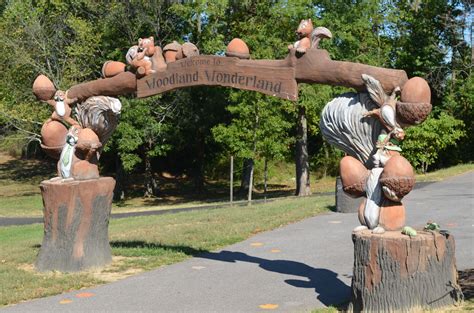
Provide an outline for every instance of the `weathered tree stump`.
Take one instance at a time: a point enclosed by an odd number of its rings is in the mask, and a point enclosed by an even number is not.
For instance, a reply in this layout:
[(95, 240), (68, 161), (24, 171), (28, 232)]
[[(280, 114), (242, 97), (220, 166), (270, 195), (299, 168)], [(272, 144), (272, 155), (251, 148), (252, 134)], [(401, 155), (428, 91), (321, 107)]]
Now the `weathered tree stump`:
[(43, 181), (40, 187), (42, 192), (44, 207), (44, 236), (42, 245), (36, 261), (36, 268), (41, 271), (54, 270), (69, 272), (79, 271), (92, 267), (104, 266), (111, 261), (111, 250), (108, 238), (108, 227), (115, 181), (110, 176), (92, 180), (61, 182), (61, 180), (55, 181)]
[(436, 308), (456, 304), (463, 295), (457, 281), (457, 274), (455, 262), (455, 244), (453, 236), (430, 232), (419, 231), (417, 237), (410, 237), (397, 232), (387, 232), (382, 235), (372, 234), (370, 230), (353, 234), (354, 250), (354, 265), (352, 283), (352, 297), (349, 310), (356, 312), (381, 312), (408, 311), (418, 308)]

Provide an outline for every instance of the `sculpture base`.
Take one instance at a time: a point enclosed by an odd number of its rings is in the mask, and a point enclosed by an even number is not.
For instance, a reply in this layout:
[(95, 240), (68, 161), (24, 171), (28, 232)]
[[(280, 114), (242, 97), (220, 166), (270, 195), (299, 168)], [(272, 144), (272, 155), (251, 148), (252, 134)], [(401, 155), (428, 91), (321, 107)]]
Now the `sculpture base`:
[(336, 179), (336, 212), (343, 213), (353, 213), (358, 212), (358, 209), (365, 198), (364, 197), (354, 198), (348, 195), (343, 189), (343, 185), (340, 177), (338, 176)]
[(409, 311), (420, 308), (427, 308), (432, 309), (455, 304), (462, 298), (461, 290), (459, 286), (455, 262), (455, 244), (453, 236), (436, 233), (419, 231), (417, 236), (411, 238), (398, 232), (387, 232), (382, 235), (372, 234), (369, 230), (352, 234), (354, 245), (354, 265), (352, 283), (352, 297), (349, 311), (360, 312), (380, 312)]
[(55, 270), (69, 272), (79, 271), (93, 267), (101, 267), (111, 262), (111, 250), (108, 238), (108, 227), (115, 181), (112, 177), (102, 177), (98, 179), (79, 181), (43, 181), (40, 186), (42, 194), (44, 207), (44, 236), (42, 245), (35, 266), (40, 271)]

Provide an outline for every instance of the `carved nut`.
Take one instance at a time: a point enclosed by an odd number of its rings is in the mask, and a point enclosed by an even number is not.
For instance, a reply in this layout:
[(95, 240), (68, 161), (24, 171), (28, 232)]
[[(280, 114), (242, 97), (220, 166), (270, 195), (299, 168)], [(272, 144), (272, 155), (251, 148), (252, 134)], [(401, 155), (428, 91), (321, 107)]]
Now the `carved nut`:
[(54, 85), (50, 79), (44, 75), (39, 75), (35, 80), (33, 84), (33, 92), (37, 99), (39, 100), (46, 101), (52, 99), (53, 99), (54, 94), (56, 93), (56, 89)]
[(49, 156), (55, 159), (59, 159), (62, 149), (66, 141), (66, 137), (68, 130), (61, 122), (50, 120), (43, 124), (41, 131), (42, 141), (41, 146), (44, 152)]
[(380, 181), (382, 185), (390, 190), (391, 194), (387, 194), (388, 190), (384, 190), (384, 193), (390, 198), (396, 198), (400, 200), (412, 190), (415, 183), (415, 180), (413, 168), (409, 162), (402, 156), (398, 155), (399, 156), (394, 156), (388, 160), (381, 175)]
[(229, 57), (235, 57), (243, 59), (249, 59), (250, 57), (249, 49), (247, 45), (244, 41), (239, 38), (233, 38), (227, 46), (226, 50), (225, 55)]
[(367, 179), (369, 172), (365, 166), (359, 161), (353, 157), (349, 156), (346, 156), (340, 160), (340, 173), (344, 191), (351, 196), (356, 198), (365, 195), (365, 188)]

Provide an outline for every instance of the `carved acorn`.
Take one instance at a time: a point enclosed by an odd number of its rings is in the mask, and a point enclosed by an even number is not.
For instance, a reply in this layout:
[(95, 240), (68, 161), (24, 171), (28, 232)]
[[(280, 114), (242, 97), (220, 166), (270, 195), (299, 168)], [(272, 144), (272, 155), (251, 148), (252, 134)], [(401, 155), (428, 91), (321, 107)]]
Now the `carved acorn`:
[(49, 120), (42, 125), (41, 131), (42, 141), (41, 146), (44, 152), (49, 156), (55, 159), (59, 159), (62, 149), (65, 143), (66, 137), (68, 131), (66, 127), (60, 122), (53, 120)]
[(176, 57), (178, 52), (179, 51), (183, 48), (182, 47), (178, 42), (174, 41), (173, 42), (168, 44), (163, 48), (164, 56), (166, 63), (168, 63), (176, 61)]
[(43, 75), (39, 75), (35, 80), (33, 84), (33, 92), (37, 99), (42, 101), (46, 101), (52, 99), (53, 99), (55, 92), (56, 94), (56, 89), (54, 85), (50, 79), (47, 76)]
[(227, 46), (226, 50), (225, 55), (229, 57), (237, 57), (243, 59), (249, 59), (250, 57), (249, 49), (247, 45), (242, 39), (238, 38), (235, 38), (231, 40), (231, 41)]
[(358, 160), (351, 156), (346, 156), (340, 160), (340, 173), (344, 191), (351, 196), (356, 198), (365, 195), (365, 191), (366, 183), (369, 172), (365, 166)]
[(126, 64), (116, 61), (106, 61), (103, 66), (101, 71), (102, 77), (107, 78), (109, 78), (117, 75), (125, 71)]
[(383, 186), (383, 191), (385, 196), (389, 199), (397, 202), (399, 201), (412, 190), (415, 183), (415, 178), (413, 168), (409, 162), (401, 155), (397, 155), (392, 157), (388, 160), (380, 177), (380, 181)]

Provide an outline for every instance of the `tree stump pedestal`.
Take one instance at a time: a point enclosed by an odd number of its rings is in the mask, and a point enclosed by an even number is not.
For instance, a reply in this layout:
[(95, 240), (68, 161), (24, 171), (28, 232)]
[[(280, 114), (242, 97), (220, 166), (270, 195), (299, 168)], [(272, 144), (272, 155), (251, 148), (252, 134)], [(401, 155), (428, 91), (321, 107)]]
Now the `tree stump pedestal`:
[(101, 267), (111, 262), (111, 250), (108, 237), (108, 227), (115, 181), (112, 177), (102, 177), (98, 179), (79, 181), (64, 181), (60, 180), (54, 181), (43, 181), (40, 186), (42, 194), (44, 207), (44, 236), (41, 248), (35, 264), (39, 271), (57, 270), (67, 272), (81, 271), (93, 267)]
[(458, 303), (462, 297), (461, 289), (458, 285), (455, 258), (455, 242), (452, 235), (420, 231), (416, 237), (410, 237), (402, 234), (398, 231), (387, 232), (380, 236), (367, 230), (361, 232), (353, 233), (352, 237), (354, 244), (354, 265), (352, 283), (352, 298), (349, 307), (349, 311), (360, 312), (381, 312), (408, 311), (419, 308), (437, 308)]

